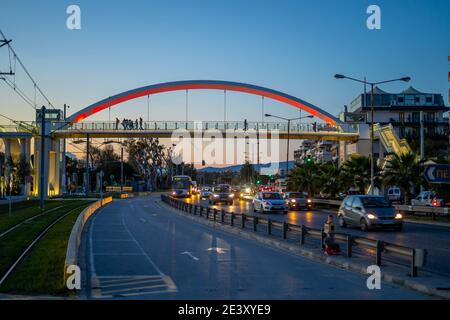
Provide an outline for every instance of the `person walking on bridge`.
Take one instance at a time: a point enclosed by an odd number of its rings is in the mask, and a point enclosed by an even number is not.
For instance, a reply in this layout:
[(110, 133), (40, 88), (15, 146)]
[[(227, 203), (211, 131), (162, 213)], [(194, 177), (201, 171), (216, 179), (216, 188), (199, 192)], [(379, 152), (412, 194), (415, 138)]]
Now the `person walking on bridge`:
[(119, 126), (120, 121), (116, 116), (116, 120), (115, 129), (118, 130), (118, 126)]
[(140, 130), (143, 130), (143, 120), (141, 116), (139, 119)]

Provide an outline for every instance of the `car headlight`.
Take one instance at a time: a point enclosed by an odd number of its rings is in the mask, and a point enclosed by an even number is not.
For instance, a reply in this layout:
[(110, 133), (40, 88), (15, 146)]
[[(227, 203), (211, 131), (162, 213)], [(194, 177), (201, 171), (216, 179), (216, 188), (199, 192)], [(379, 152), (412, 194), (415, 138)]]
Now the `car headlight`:
[(394, 218), (398, 220), (403, 218), (402, 214), (398, 213), (394, 216), (396, 217)]
[(312, 203), (312, 200), (311, 199), (307, 199), (307, 203)]
[(250, 188), (246, 188), (245, 191), (246, 193), (250, 193), (251, 191), (251, 189)]
[(218, 198), (220, 196), (218, 194), (214, 194), (213, 197)]
[(291, 199), (291, 201), (292, 203), (296, 203), (296, 199)]
[(369, 219), (372, 220), (377, 218), (374, 214), (370, 213), (367, 215), (368, 220)]
[(176, 192), (174, 191), (173, 190), (172, 195), (176, 195)]
[(232, 198), (234, 197), (234, 194), (229, 194), (229, 197)]
[(242, 193), (240, 193), (240, 197), (243, 197), (245, 195)]

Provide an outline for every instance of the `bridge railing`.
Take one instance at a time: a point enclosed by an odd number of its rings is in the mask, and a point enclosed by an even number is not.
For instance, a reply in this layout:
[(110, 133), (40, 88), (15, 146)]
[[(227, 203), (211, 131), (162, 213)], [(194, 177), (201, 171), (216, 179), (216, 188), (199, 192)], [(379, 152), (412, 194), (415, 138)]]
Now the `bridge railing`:
[[(247, 124), (243, 121), (179, 121), (143, 121), (142, 123), (134, 121), (124, 122), (120, 121), (117, 123), (114, 121), (99, 121), (97, 122), (62, 123), (54, 122), (53, 126), (55, 130), (67, 130), (86, 131), (90, 130), (95, 131), (99, 130), (104, 131), (142, 130), (161, 131), (171, 131), (179, 129), (192, 130), (245, 130), (243, 129), (260, 131), (265, 130), (272, 130), (287, 131), (287, 123), (283, 122), (247, 122)], [(343, 131), (342, 128), (325, 124), (318, 124), (315, 126), (310, 123), (302, 123), (299, 122), (291, 124), (290, 131), (294, 133), (297, 132), (337, 132)], [(344, 132), (355, 132), (346, 127)]]

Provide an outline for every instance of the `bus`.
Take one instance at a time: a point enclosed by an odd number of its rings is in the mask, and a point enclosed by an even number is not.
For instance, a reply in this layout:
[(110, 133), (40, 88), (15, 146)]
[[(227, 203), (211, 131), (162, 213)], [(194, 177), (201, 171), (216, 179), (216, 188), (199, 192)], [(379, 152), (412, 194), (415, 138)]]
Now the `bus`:
[(177, 175), (172, 178), (171, 196), (176, 197), (190, 197), (192, 193), (192, 180), (190, 176), (182, 175)]

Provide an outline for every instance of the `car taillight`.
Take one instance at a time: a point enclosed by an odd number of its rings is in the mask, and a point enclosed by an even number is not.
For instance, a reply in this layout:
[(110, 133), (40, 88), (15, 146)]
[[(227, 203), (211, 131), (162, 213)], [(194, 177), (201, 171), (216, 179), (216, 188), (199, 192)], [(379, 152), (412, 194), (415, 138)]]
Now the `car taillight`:
[(438, 202), (436, 198), (434, 200), (433, 198), (432, 205), (433, 206), (438, 206)]

